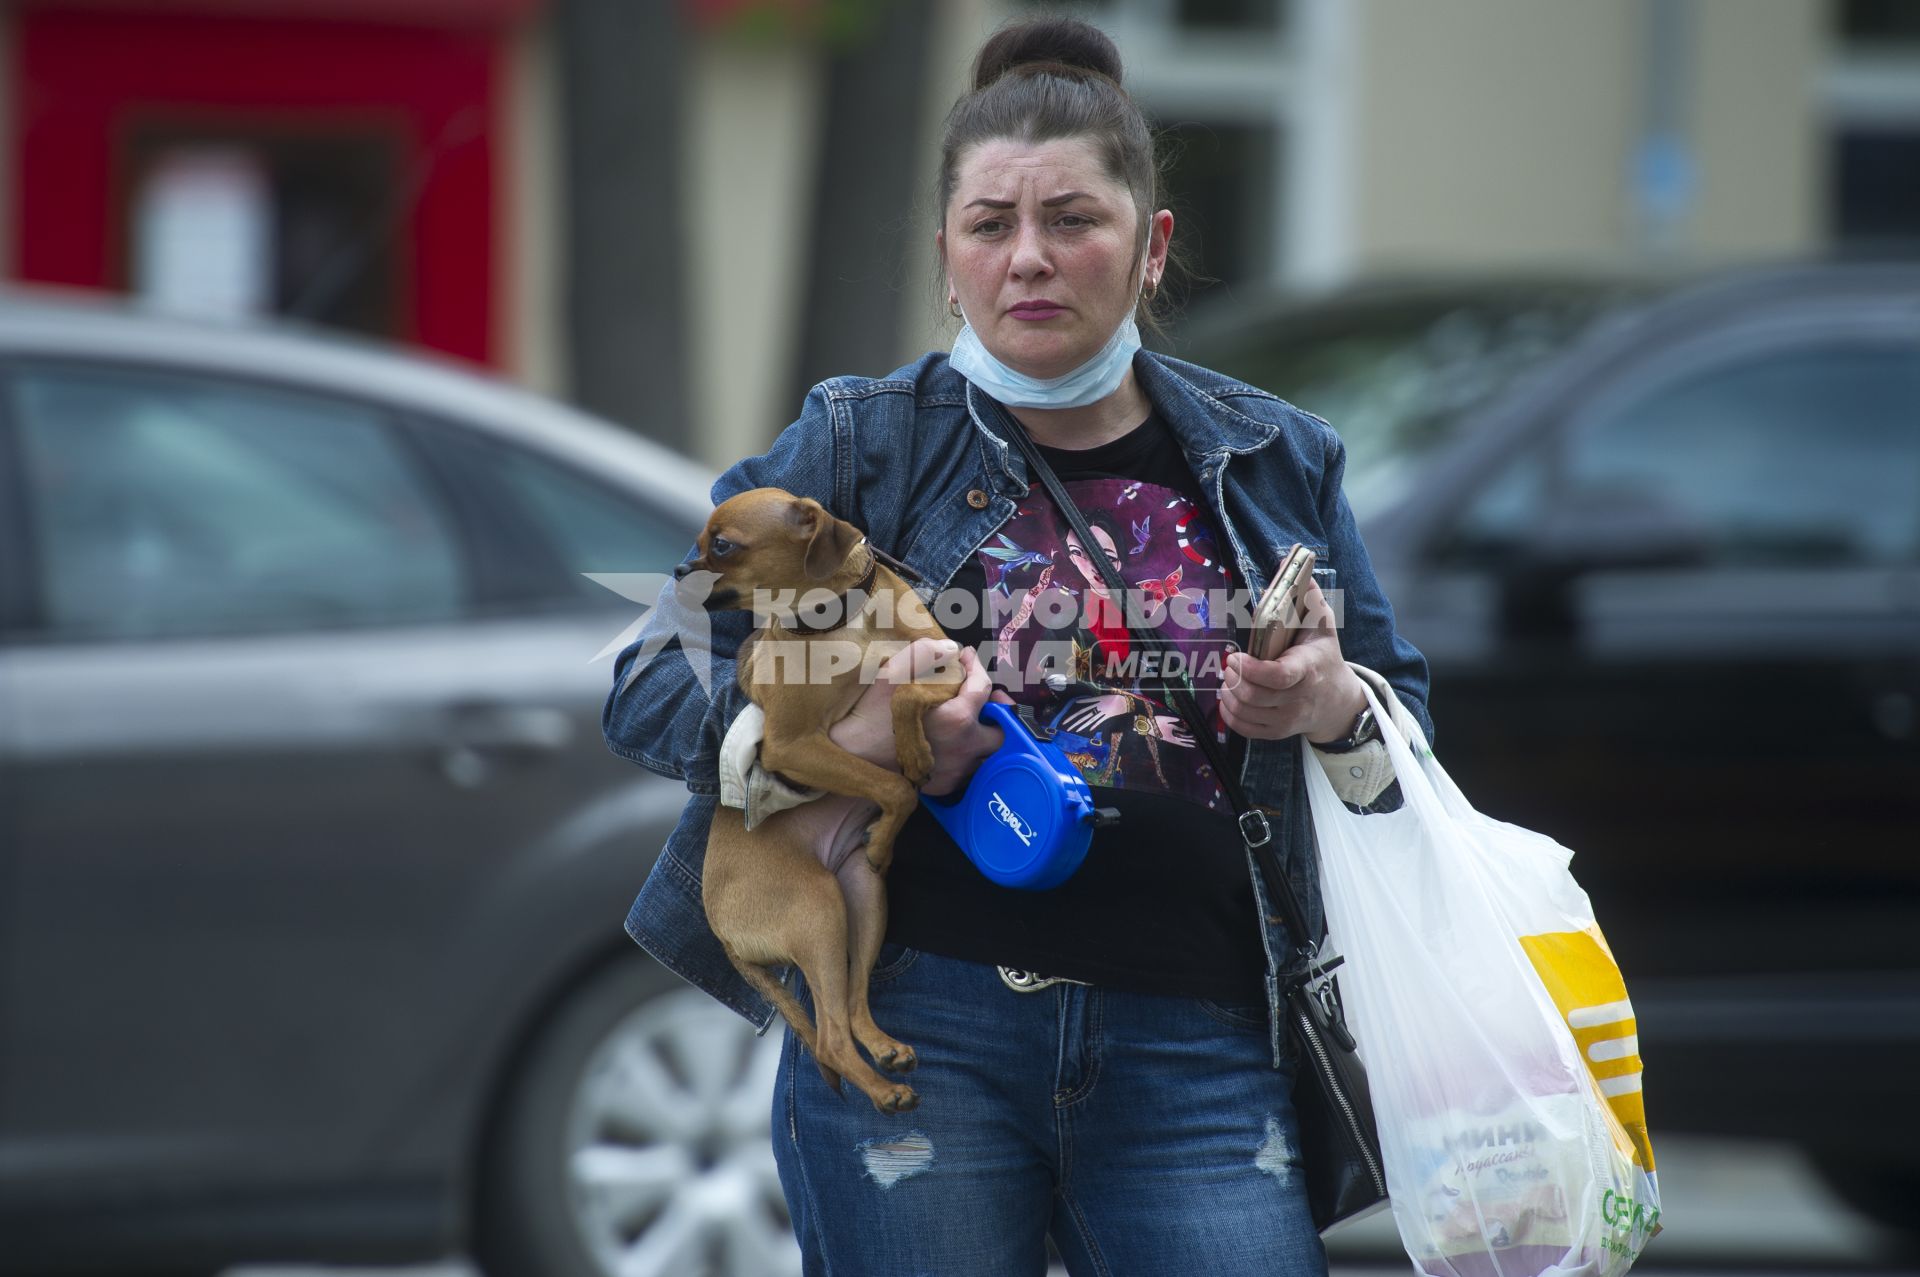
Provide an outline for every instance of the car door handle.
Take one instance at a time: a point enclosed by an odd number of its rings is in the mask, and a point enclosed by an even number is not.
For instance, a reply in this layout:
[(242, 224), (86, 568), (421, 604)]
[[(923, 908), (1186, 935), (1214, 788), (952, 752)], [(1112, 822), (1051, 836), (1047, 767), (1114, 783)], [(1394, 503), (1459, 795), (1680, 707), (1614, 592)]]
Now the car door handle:
[(550, 754), (564, 749), (572, 742), (576, 728), (575, 718), (565, 710), (550, 706), (502, 704), (487, 702), (471, 702), (454, 705), (449, 712), (446, 742), (450, 748), (517, 754)]
[(574, 717), (563, 710), (549, 706), (516, 705), (488, 702), (469, 702), (450, 706), (442, 728), (438, 762), (440, 771), (450, 783), (461, 789), (478, 789), (487, 783), (501, 764), (528, 763), (560, 753), (571, 742), (575, 729)]

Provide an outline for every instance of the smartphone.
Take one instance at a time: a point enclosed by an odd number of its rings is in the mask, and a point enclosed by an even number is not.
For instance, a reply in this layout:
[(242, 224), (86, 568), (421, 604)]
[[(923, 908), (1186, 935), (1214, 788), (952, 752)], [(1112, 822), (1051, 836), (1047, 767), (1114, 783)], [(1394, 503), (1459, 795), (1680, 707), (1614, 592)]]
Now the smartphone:
[(1305, 627), (1304, 597), (1314, 578), (1313, 570), (1316, 557), (1313, 551), (1296, 542), (1287, 553), (1255, 608), (1248, 648), (1249, 654), (1260, 660), (1272, 660), (1286, 650)]

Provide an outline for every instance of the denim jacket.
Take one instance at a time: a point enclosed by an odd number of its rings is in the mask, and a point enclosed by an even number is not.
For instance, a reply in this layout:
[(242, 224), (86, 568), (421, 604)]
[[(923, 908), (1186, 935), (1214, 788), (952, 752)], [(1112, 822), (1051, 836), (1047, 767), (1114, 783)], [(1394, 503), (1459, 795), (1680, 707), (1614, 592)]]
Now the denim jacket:
[[(881, 379), (843, 377), (813, 387), (798, 418), (765, 454), (732, 466), (712, 487), (715, 504), (754, 487), (777, 486), (817, 500), (915, 570), (929, 600), (1008, 519), (1029, 489), (1024, 458), (987, 425), (980, 392), (950, 368), (945, 352), (933, 352)], [(1268, 581), (1285, 551), (1297, 541), (1316, 550), (1322, 588), (1343, 592), (1341, 643), (1344, 657), (1381, 674), (1429, 736), (1426, 662), (1395, 630), (1391, 608), (1379, 590), (1341, 487), (1344, 447), (1327, 423), (1265, 392), (1192, 364), (1142, 350), (1134, 359), (1135, 378), (1179, 441), (1230, 549), (1242, 584)], [(619, 656), (602, 726), (613, 752), (687, 784), (692, 797), (627, 916), (626, 931), (657, 960), (764, 1029), (773, 1009), (736, 974), (707, 925), (699, 892), (706, 839), (719, 792), (719, 755), (728, 727), (747, 701), (736, 680), (732, 655), (753, 627), (745, 610), (711, 614), (709, 644), (670, 642), (629, 679), (636, 657), (671, 635), (698, 634), (668, 588), (635, 641)], [(1270, 810), (1277, 852), (1316, 934), (1322, 919), (1300, 744), (1292, 739), (1249, 741), (1241, 779), (1250, 801)], [(1276, 1060), (1284, 1037), (1276, 1007), (1290, 945), (1249, 855), (1268, 958), (1267, 986)], [(710, 666), (705, 688), (689, 656)]]

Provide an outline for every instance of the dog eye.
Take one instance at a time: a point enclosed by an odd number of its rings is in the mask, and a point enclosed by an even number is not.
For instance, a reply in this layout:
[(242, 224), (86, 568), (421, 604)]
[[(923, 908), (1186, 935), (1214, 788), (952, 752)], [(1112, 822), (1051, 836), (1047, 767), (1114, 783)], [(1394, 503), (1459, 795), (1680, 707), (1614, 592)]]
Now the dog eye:
[(709, 550), (714, 557), (723, 557), (736, 548), (735, 544), (720, 536), (716, 536), (711, 539)]

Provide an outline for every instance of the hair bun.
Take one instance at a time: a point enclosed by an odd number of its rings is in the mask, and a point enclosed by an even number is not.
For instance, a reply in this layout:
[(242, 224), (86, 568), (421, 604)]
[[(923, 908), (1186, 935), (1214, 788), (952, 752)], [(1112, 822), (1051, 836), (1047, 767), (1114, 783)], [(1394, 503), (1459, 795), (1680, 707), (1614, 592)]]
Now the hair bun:
[(1088, 71), (1105, 77), (1119, 85), (1124, 71), (1118, 49), (1105, 33), (1085, 22), (1063, 18), (1040, 18), (1005, 27), (989, 39), (976, 58), (973, 76), (973, 91), (982, 90), (1015, 68), (1037, 64)]

